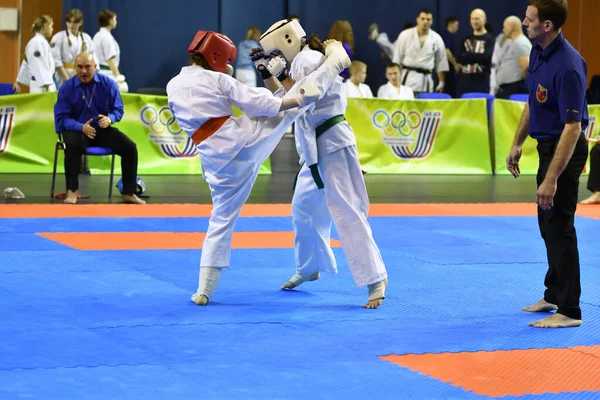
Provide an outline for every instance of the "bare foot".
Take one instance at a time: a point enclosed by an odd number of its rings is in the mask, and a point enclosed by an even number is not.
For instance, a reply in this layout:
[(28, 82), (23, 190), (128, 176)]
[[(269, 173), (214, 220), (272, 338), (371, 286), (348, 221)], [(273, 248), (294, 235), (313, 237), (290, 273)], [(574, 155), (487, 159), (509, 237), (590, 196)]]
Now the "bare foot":
[(582, 325), (582, 320), (573, 319), (558, 313), (556, 313), (548, 317), (534, 322), (529, 323), (529, 326), (539, 328), (559, 328), (578, 327)]
[(138, 196), (134, 194), (130, 195), (125, 194), (124, 196), (123, 194), (123, 200), (125, 203), (138, 204), (146, 204), (146, 202), (138, 197)]
[(581, 204), (600, 204), (600, 192), (594, 192), (590, 197), (582, 201), (581, 200)]
[(201, 306), (205, 306), (208, 304), (209, 300), (207, 296), (203, 294), (198, 295), (196, 292), (192, 297), (192, 301), (197, 305)]
[(555, 311), (558, 309), (557, 305), (546, 302), (543, 298), (536, 303), (530, 306), (526, 307), (523, 308), (523, 311), (532, 312), (548, 312)]
[(69, 204), (76, 204), (77, 202), (78, 196), (77, 191), (74, 192), (70, 190), (68, 190), (67, 193), (67, 195), (64, 201), (64, 203)]
[(364, 305), (363, 308), (370, 309), (374, 309), (379, 307), (382, 303), (385, 297), (385, 290), (388, 284), (388, 279), (384, 280), (376, 283), (369, 286), (369, 298), (367, 304)]
[(287, 282), (283, 284), (280, 288), (282, 290), (288, 290), (293, 289), (305, 282), (318, 280), (320, 277), (320, 272), (316, 272), (312, 274), (296, 274)]

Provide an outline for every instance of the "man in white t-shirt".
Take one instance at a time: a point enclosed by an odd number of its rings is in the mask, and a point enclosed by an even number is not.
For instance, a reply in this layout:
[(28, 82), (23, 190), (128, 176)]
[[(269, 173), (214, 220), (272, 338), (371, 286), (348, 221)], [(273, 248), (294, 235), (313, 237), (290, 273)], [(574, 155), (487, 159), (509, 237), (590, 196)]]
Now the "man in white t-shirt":
[(525, 84), (525, 79), (529, 64), (529, 58), (532, 47), (532, 43), (523, 33), (521, 25), (521, 21), (517, 16), (512, 16), (507, 18), (504, 22), (503, 33), (512, 40), (497, 68), (496, 75), (496, 80), (499, 90), (495, 97), (507, 99), (513, 94), (529, 94)]
[(412, 100), (415, 98), (413, 90), (407, 86), (401, 85), (400, 79), (401, 75), (401, 69), (399, 65), (395, 63), (391, 63), (386, 66), (386, 78), (388, 79), (388, 83), (380, 87), (377, 94), (377, 97), (383, 99), (406, 100)]
[(343, 84), (345, 96), (351, 98), (372, 98), (373, 96), (372, 92), (369, 86), (364, 83), (367, 75), (367, 65), (360, 61), (354, 60), (349, 67), (350, 78)]

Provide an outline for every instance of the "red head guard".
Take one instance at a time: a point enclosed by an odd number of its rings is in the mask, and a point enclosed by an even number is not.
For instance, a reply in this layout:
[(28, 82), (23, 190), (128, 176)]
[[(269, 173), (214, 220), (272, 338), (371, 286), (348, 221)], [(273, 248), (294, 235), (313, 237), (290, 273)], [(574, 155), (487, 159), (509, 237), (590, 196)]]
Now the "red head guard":
[(228, 63), (232, 63), (236, 60), (237, 50), (235, 44), (225, 35), (216, 32), (199, 30), (196, 34), (188, 49), (189, 54), (201, 54), (206, 60), (210, 67), (217, 71), (224, 73), (226, 72)]

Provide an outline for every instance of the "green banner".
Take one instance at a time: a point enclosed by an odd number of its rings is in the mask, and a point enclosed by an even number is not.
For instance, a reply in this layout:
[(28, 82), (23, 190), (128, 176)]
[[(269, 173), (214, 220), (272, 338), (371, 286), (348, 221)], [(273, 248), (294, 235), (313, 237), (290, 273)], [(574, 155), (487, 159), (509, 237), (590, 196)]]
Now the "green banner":
[[(510, 173), (506, 168), (506, 159), (510, 151), (515, 133), (518, 126), (525, 103), (499, 99), (494, 101), (494, 126), (495, 148), (495, 173), (501, 175), (509, 175)], [(539, 160), (536, 148), (537, 144), (536, 140), (528, 137), (523, 146), (523, 155), (520, 162), (521, 175), (533, 175), (537, 174)], [(599, 135), (600, 127), (595, 121), (600, 121), (600, 105), (588, 105), (589, 117), (589, 125), (586, 131), (586, 137), (596, 137)], [(586, 169), (586, 174), (589, 170), (589, 157)], [(592, 142), (589, 149), (593, 146)]]
[(350, 98), (346, 117), (356, 136), (361, 165), (366, 172), (377, 174), (491, 174), (491, 166), (486, 103), (485, 99), (454, 100), (450, 101), (438, 100), (425, 100), (403, 101), (375, 99), (356, 99)]
[[(114, 125), (135, 142), (138, 150), (138, 175), (183, 174), (198, 174), (202, 171), (197, 151), (189, 137), (179, 126), (169, 110), (166, 96), (158, 96), (131, 94), (122, 94), (125, 110), (123, 119)], [(54, 149), (57, 138), (55, 131), (53, 111), (57, 93), (42, 93), (5, 96), (0, 96), (0, 171), (4, 173), (52, 173)], [(92, 174), (108, 174), (110, 170), (110, 157), (88, 156), (88, 165)], [(260, 174), (271, 174), (270, 162), (268, 158), (261, 168)], [(59, 150), (58, 172), (63, 173), (63, 153)], [(120, 162), (117, 157), (115, 165), (115, 174), (120, 175)]]

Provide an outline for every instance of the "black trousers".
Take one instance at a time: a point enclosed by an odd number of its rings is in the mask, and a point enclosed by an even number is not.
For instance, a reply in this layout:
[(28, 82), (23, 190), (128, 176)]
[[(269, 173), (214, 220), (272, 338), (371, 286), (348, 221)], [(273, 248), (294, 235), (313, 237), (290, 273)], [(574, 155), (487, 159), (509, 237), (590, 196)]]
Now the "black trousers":
[(528, 90), (525, 84), (525, 80), (514, 82), (513, 83), (505, 84), (501, 85), (497, 94), (496, 93), (496, 98), (507, 99), (514, 94), (528, 94)]
[(104, 129), (97, 129), (94, 139), (89, 138), (81, 132), (69, 131), (62, 132), (63, 139), (66, 145), (64, 166), (65, 168), (66, 186), (67, 190), (75, 191), (78, 190), (78, 177), (81, 166), (81, 159), (87, 147), (93, 146), (109, 148), (121, 158), (121, 163), (123, 186), (123, 194), (132, 194), (136, 193), (136, 180), (137, 174), (138, 156), (136, 144), (128, 137), (116, 128), (112, 126)]
[(490, 92), (490, 80), (488, 76), (487, 81), (483, 81), (477, 77), (472, 76), (472, 74), (468, 74), (458, 73), (457, 76), (457, 97), (460, 98), (463, 94), (476, 92), (479, 93), (486, 93), (486, 94)]
[(600, 192), (600, 144), (595, 144), (591, 150), (590, 155), (590, 167), (587, 186), (587, 189), (593, 192)]
[[(580, 278), (580, 267), (576, 233), (574, 225), (574, 218), (578, 199), (579, 179), (587, 160), (588, 146), (585, 137), (582, 133), (576, 145), (574, 152), (567, 166), (558, 179), (556, 192), (552, 208), (545, 211), (538, 207), (538, 222), (541, 235), (544, 240), (547, 252), (548, 268), (544, 283), (546, 287), (544, 298), (547, 302), (558, 305), (558, 313), (574, 319), (581, 319), (581, 312), (579, 302), (581, 293)], [(548, 140), (539, 140), (537, 147), (540, 162), (537, 177), (538, 188), (544, 180), (558, 143), (558, 138)]]

